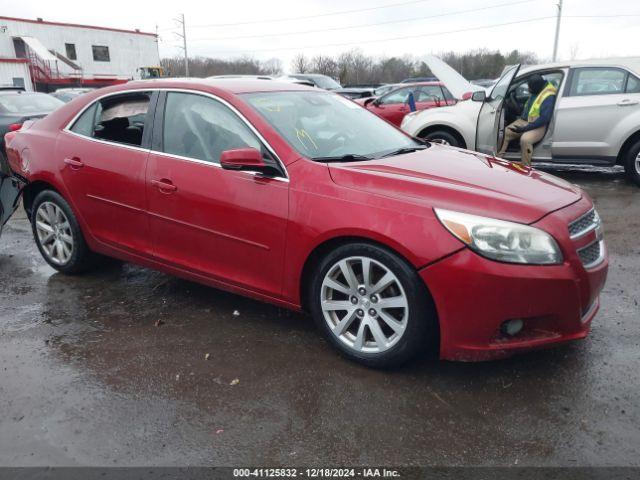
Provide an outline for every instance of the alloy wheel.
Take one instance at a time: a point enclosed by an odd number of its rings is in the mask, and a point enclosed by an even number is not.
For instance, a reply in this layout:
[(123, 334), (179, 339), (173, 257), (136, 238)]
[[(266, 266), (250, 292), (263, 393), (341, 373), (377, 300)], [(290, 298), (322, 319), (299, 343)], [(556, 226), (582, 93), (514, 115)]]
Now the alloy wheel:
[(74, 246), (74, 241), (70, 223), (63, 210), (57, 204), (50, 202), (43, 202), (38, 208), (36, 214), (35, 223), (38, 240), (43, 251), (49, 260), (56, 265), (64, 265), (69, 262), (73, 254)]
[(434, 138), (428, 141), (442, 145), (449, 146), (451, 145), (450, 142), (444, 139), (440, 138)]
[(324, 318), (334, 336), (351, 349), (361, 353), (380, 353), (388, 350), (398, 343), (406, 330), (409, 313), (409, 305), (407, 296), (398, 277), (388, 268), (380, 262), (368, 257), (358, 256), (343, 259), (334, 264), (328, 271), (323, 280), (321, 291), (321, 306)]
[(637, 174), (640, 175), (640, 151), (636, 157), (635, 162), (635, 169)]

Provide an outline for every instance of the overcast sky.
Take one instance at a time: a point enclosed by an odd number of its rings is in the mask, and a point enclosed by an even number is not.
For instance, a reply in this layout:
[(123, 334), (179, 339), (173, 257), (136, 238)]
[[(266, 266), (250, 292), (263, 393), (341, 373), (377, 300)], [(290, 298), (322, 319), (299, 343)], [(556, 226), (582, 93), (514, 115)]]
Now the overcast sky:
[[(285, 69), (289, 68), (291, 58), (299, 51), (311, 56), (321, 53), (333, 55), (357, 47), (367, 54), (386, 56), (410, 54), (416, 57), (449, 50), (462, 51), (479, 48), (532, 51), (547, 60), (552, 55), (557, 0), (270, 0), (214, 0), (209, 2), (190, 0), (175, 2), (115, 0), (94, 3), (60, 0), (46, 3), (34, 0), (3, 1), (2, 15), (29, 18), (41, 17), (46, 20), (152, 31), (159, 29), (161, 57), (182, 54), (176, 46), (182, 41), (172, 33), (179, 30), (174, 18), (183, 12), (186, 18), (189, 55), (224, 57), (247, 55), (264, 60), (274, 57), (282, 58)], [(559, 58), (586, 58), (590, 57), (640, 55), (640, 0), (564, 0), (559, 53)], [(614, 15), (635, 15), (620, 18)]]

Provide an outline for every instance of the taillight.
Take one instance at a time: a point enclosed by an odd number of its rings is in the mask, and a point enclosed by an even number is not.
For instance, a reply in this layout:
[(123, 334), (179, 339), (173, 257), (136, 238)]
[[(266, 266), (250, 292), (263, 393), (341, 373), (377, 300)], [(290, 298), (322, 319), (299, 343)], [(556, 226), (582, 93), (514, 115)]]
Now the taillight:
[(14, 123), (9, 125), (8, 129), (10, 132), (17, 131), (21, 129), (23, 124), (21, 123)]

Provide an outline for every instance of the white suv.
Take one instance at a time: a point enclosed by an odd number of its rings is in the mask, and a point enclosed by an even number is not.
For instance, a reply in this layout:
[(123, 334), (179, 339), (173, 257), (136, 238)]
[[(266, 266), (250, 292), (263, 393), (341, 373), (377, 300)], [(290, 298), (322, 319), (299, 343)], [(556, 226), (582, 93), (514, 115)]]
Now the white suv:
[[(595, 165), (624, 165), (629, 178), (640, 186), (640, 58), (600, 59), (589, 61), (559, 63), (523, 68), (518, 65), (509, 67), (495, 85), (486, 90), (470, 84), (450, 67), (438, 59), (431, 57), (426, 61), (433, 72), (457, 98), (468, 97), (473, 90), (472, 97), (455, 105), (416, 112), (405, 116), (401, 128), (410, 135), (494, 155), (500, 146), (505, 127), (521, 113), (529, 94), (526, 82), (531, 75), (540, 74), (559, 88), (553, 118), (542, 141), (535, 146), (533, 160), (557, 163), (579, 163)], [(515, 160), (520, 158), (519, 146), (515, 145), (506, 152), (505, 158)]]

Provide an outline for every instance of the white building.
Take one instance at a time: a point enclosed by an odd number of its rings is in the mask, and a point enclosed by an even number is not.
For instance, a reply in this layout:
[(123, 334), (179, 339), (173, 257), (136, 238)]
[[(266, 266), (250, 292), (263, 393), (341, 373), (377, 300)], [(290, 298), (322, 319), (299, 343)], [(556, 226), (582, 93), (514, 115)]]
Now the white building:
[(151, 33), (93, 26), (6, 17), (0, 16), (0, 85), (22, 85), (29, 90), (51, 91), (64, 86), (102, 86), (124, 82), (130, 79), (140, 77), (140, 69), (159, 66), (157, 34)]

